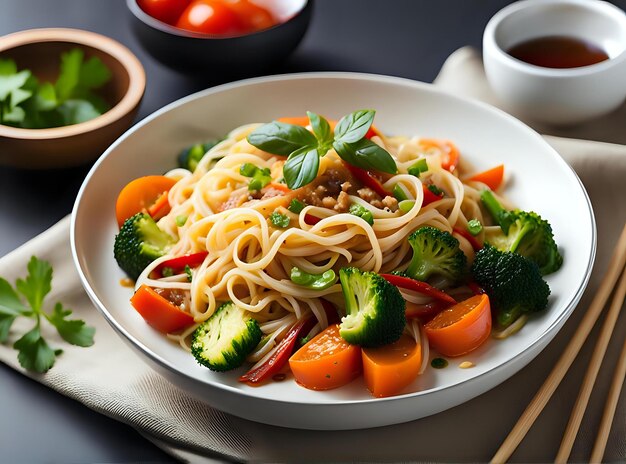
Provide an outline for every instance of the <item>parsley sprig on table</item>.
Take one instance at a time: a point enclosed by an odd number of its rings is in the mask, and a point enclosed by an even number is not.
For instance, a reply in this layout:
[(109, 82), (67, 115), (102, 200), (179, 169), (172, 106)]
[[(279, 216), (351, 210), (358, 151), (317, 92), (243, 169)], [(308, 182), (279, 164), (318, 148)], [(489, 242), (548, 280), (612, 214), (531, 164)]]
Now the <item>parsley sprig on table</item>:
[(102, 114), (108, 110), (109, 106), (94, 90), (100, 88), (110, 80), (112, 71), (96, 56), (85, 61), (83, 51), (77, 47), (61, 55), (59, 76), (55, 83), (41, 82), (28, 70), (18, 71), (16, 63), (11, 59), (0, 59), (0, 124), (32, 129), (58, 127), (85, 122)]
[(375, 110), (358, 110), (341, 118), (333, 131), (326, 119), (312, 112), (307, 112), (312, 132), (301, 126), (275, 121), (261, 126), (248, 135), (247, 139), (250, 144), (269, 153), (288, 157), (283, 167), (284, 178), (289, 189), (297, 189), (312, 182), (318, 174), (320, 158), (326, 155), (332, 147), (342, 159), (353, 166), (368, 170), (374, 170), (392, 174), (397, 173), (397, 166), (392, 156), (383, 148), (365, 137), (372, 124), (375, 114)]
[(68, 343), (83, 347), (93, 346), (95, 329), (86, 325), (84, 321), (76, 319), (68, 319), (72, 311), (63, 307), (62, 303), (57, 302), (51, 312), (44, 312), (43, 307), (44, 297), (50, 292), (53, 270), (50, 264), (33, 256), (27, 265), (28, 273), (26, 279), (17, 279), (14, 289), (7, 280), (0, 278), (0, 342), (4, 343), (8, 338), (10, 328), (17, 317), (27, 317), (35, 320), (35, 326), (12, 345), (18, 352), (18, 360), (25, 369), (41, 373), (47, 372), (54, 364), (56, 356), (63, 352), (59, 349), (52, 349), (43, 338), (41, 331), (41, 323), (43, 318), (55, 327), (61, 337)]

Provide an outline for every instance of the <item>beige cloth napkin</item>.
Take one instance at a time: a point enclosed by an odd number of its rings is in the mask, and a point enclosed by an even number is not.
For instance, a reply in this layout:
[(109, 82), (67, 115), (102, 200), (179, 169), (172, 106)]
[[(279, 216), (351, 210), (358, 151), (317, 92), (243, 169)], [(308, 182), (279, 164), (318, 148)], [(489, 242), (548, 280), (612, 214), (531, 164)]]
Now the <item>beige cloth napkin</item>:
[[(162, 448), (183, 460), (202, 462), (225, 459), (256, 462), (351, 461), (485, 462), (492, 456), (554, 364), (574, 331), (606, 267), (612, 247), (626, 218), (626, 146), (548, 137), (549, 141), (576, 170), (585, 184), (592, 199), (598, 220), (599, 244), (595, 271), (581, 304), (552, 343), (523, 370), (499, 386), (475, 399), (442, 413), (409, 423), (367, 430), (331, 432), (296, 430), (258, 424), (222, 413), (193, 399), (147, 367), (108, 326), (83, 291), (72, 262), (69, 244), (69, 223), (68, 218), (0, 260), (0, 275), (12, 282), (23, 275), (31, 254), (50, 261), (54, 268), (53, 290), (48, 302), (60, 300), (97, 329), (95, 346), (80, 348), (63, 345), (65, 351), (52, 370), (43, 376), (25, 372), (18, 365), (15, 352), (8, 344), (0, 346), (0, 361), (99, 412), (131, 425)], [(591, 351), (588, 343), (555, 396), (511, 459), (518, 462), (545, 462), (554, 458)], [(572, 455), (573, 462), (588, 458), (619, 348), (612, 343)], [(463, 49), (449, 59), (437, 82), (452, 91), (461, 79), (481, 87), (482, 68), (476, 55)], [(605, 456), (605, 461), (624, 461), (626, 457), (626, 394), (622, 394)], [(626, 320), (622, 314), (615, 336), (626, 338)], [(51, 332), (47, 335), (54, 346), (62, 344)]]

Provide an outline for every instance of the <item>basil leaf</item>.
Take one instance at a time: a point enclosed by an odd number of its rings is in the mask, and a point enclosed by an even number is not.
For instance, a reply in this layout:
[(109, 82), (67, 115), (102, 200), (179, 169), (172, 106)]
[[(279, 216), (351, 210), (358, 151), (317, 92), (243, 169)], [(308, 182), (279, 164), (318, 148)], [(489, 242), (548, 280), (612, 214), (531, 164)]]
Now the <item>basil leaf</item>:
[[(328, 121), (324, 118), (312, 112), (307, 111), (307, 115), (311, 124), (312, 129), (315, 136), (320, 146), (326, 148), (327, 152), (332, 144), (333, 140), (333, 134)], [(324, 156), (325, 152), (324, 154), (320, 154), (320, 156)]]
[(357, 167), (368, 170), (370, 169), (393, 174), (397, 173), (397, 167), (395, 161), (389, 153), (381, 147), (368, 139), (363, 139), (353, 143), (347, 143), (337, 140), (333, 143), (333, 147), (341, 158), (350, 164)]
[(261, 126), (248, 135), (247, 139), (250, 144), (266, 152), (283, 156), (287, 156), (300, 149), (307, 146), (317, 145), (317, 141), (314, 135), (305, 128), (300, 126), (275, 121)]
[(338, 141), (348, 143), (353, 143), (363, 139), (371, 126), (375, 115), (375, 110), (358, 110), (341, 118), (335, 129), (335, 141)]
[(313, 181), (317, 175), (319, 167), (319, 155), (316, 146), (305, 146), (291, 153), (283, 167), (283, 174), (289, 188), (293, 190), (301, 187)]

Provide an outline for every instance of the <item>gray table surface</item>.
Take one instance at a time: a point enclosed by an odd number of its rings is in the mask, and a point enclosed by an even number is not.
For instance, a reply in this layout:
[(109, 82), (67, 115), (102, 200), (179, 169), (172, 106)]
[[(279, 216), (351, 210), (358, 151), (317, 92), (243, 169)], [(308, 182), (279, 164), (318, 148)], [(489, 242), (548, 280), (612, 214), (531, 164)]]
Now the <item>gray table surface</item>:
[[(271, 73), (284, 73), (314, 71), (352, 71), (390, 75), (431, 82), (449, 54), (465, 45), (480, 46), (483, 29), (490, 17), (511, 0), (316, 0), (311, 26), (296, 52), (281, 66), (273, 69)], [(99, 414), (25, 377), (0, 363), (0, 462), (12, 463), (65, 462), (172, 462), (172, 458), (147, 441), (131, 428)], [(176, 99), (218, 83), (220, 76), (212, 76), (211, 80), (180, 74), (161, 65), (145, 53), (131, 31), (130, 18), (124, 0), (0, 0), (0, 35), (37, 27), (70, 27), (90, 30), (112, 37), (129, 47), (143, 63), (147, 76), (147, 87), (138, 120)], [(0, 166), (0, 257), (46, 229), (70, 212), (77, 192), (90, 165), (52, 173), (44, 171), (22, 171)], [(626, 9), (626, 0), (614, 0), (615, 4)]]

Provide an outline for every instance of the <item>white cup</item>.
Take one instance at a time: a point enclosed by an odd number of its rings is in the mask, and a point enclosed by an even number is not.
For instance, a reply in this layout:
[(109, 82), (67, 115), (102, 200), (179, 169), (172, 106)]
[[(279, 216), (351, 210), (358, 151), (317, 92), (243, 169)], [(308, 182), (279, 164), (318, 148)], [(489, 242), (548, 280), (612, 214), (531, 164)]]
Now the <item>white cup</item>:
[[(575, 124), (605, 114), (619, 107), (626, 97), (626, 14), (616, 6), (600, 0), (522, 0), (505, 7), (492, 18), (486, 27), (483, 38), (483, 58), (487, 78), (496, 95), (507, 105), (507, 109), (522, 117), (553, 124)], [(609, 59), (592, 65), (574, 68), (559, 69), (536, 66), (511, 57), (506, 51), (521, 42), (547, 36), (566, 36), (581, 39), (600, 47), (608, 54)]]

